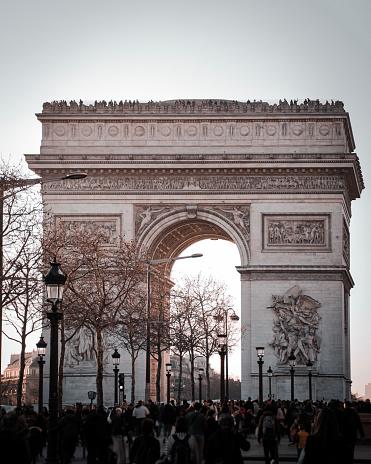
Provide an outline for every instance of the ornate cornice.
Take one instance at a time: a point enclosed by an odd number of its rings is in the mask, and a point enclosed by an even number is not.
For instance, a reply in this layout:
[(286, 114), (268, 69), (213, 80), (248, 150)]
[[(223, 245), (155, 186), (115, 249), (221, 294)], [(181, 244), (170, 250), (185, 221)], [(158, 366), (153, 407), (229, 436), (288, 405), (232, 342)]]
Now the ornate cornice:
[(280, 280), (333, 281), (343, 281), (347, 292), (355, 285), (347, 266), (334, 266), (296, 265), (249, 265), (247, 266), (237, 266), (236, 269), (241, 275), (241, 281), (260, 280), (265, 280), (269, 281)]

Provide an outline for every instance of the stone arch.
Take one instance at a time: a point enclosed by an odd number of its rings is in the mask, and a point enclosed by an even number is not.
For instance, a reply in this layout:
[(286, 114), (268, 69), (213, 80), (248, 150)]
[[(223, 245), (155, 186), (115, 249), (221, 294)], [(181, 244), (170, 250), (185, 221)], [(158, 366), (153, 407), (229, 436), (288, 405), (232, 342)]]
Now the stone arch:
[[(191, 245), (203, 239), (222, 239), (235, 243), (239, 251), (241, 262), (241, 266), (247, 266), (250, 260), (249, 233), (246, 234), (246, 230), (236, 224), (231, 218), (233, 215), (229, 211), (215, 208), (195, 207), (185, 207), (183, 208), (171, 209), (159, 215), (147, 226), (138, 239), (140, 247), (147, 250), (150, 259), (157, 259), (177, 257), (187, 248)], [(167, 267), (170, 275), (172, 263)]]

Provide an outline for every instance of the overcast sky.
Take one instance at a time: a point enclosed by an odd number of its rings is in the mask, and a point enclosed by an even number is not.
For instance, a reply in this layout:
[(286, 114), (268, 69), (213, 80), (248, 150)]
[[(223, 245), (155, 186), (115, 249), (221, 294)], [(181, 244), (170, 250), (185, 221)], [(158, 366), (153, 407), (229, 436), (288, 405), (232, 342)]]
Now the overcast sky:
[[(350, 114), (354, 135), (366, 185), (361, 199), (353, 202), (351, 232), (351, 272), (356, 284), (351, 293), (351, 318), (353, 391), (363, 395), (365, 384), (371, 382), (371, 335), (371, 314), (369, 298), (371, 249), (370, 192), (367, 188), (371, 167), (369, 148), (370, 119), (369, 115), (371, 55), (371, 0), (254, 0), (189, 0), (185, 2), (174, 0), (99, 1), (93, 0), (65, 0), (61, 2), (49, 0), (13, 0), (2, 4), (0, 35), (1, 59), (0, 151), (4, 159), (21, 160), (24, 153), (38, 153), (41, 139), (41, 125), (33, 114), (42, 111), (42, 102), (54, 100), (156, 100), (205, 98), (246, 100), (313, 99), (341, 100)], [(9, 363), (9, 353), (20, 349), (9, 345), (4, 348), (3, 366)], [(225, 252), (219, 240), (218, 253), (231, 256), (229, 249)]]

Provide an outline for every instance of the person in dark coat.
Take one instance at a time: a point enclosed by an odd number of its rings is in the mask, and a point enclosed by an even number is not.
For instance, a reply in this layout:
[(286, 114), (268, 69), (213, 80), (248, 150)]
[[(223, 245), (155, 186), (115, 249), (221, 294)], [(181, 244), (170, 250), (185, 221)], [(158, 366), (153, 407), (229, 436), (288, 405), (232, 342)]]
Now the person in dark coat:
[(17, 415), (13, 413), (8, 413), (3, 416), (0, 431), (0, 459), (2, 463), (21, 464), (29, 464), (31, 461), (31, 456), (28, 441), (23, 433), (24, 429), (19, 430), (19, 420)]
[(343, 422), (345, 430), (343, 437), (347, 443), (347, 458), (346, 460), (347, 464), (352, 464), (354, 459), (354, 451), (357, 438), (357, 431), (363, 440), (365, 435), (361, 421), (358, 412), (354, 409), (349, 401), (345, 401), (344, 406), (343, 414), (344, 418)]
[(130, 464), (155, 464), (160, 458), (160, 444), (158, 440), (154, 437), (154, 424), (152, 419), (143, 419), (141, 426), (141, 430), (142, 434), (135, 438), (133, 445), (130, 451)]
[(346, 464), (346, 444), (342, 438), (334, 411), (329, 408), (324, 408), (319, 413), (315, 420), (314, 433), (308, 437), (304, 448), (301, 454), (299, 462), (306, 464)]
[(164, 407), (162, 419), (163, 422), (164, 432), (165, 439), (164, 440), (169, 437), (171, 433), (172, 428), (175, 424), (176, 420), (176, 412), (174, 407), (170, 404), (166, 404)]
[(87, 417), (83, 425), (83, 430), (88, 453), (87, 464), (95, 464), (98, 462), (101, 464), (107, 464), (108, 458), (108, 451), (109, 447), (112, 442), (109, 427), (107, 420), (103, 415), (99, 414), (94, 410), (92, 410)]
[[(263, 443), (265, 462), (266, 464), (270, 464), (271, 462), (278, 463), (278, 444), (280, 441), (280, 429), (279, 424), (277, 418), (273, 414), (272, 407), (269, 405), (267, 405), (259, 421), (258, 428), (258, 442)], [(268, 434), (268, 422), (272, 424), (273, 428), (272, 432)]]
[(221, 414), (218, 420), (219, 427), (216, 433), (209, 438), (205, 458), (205, 464), (243, 464), (243, 458), (242, 460), (241, 449), (247, 452), (250, 448), (250, 444), (238, 431), (235, 427), (233, 417), (229, 414)]
[(59, 454), (61, 458), (63, 464), (69, 464), (71, 461), (75, 451), (76, 446), (78, 439), (80, 426), (79, 425), (79, 421), (72, 410), (67, 410), (65, 415), (58, 424), (57, 429), (58, 434)]

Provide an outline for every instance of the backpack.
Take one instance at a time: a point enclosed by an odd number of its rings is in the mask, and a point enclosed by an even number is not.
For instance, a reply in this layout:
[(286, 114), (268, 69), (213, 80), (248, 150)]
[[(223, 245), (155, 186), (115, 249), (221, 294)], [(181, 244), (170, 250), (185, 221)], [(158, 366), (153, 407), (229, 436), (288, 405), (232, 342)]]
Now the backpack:
[(268, 415), (263, 418), (262, 428), (263, 432), (262, 436), (263, 440), (275, 440), (275, 421), (273, 416), (269, 415)]
[(139, 449), (133, 461), (133, 463), (138, 464), (151, 464), (155, 463), (156, 459), (156, 451), (154, 447), (149, 443), (147, 443), (147, 440), (143, 437), (137, 437), (141, 439)]
[(175, 441), (172, 447), (171, 452), (171, 464), (191, 464), (191, 452), (190, 447), (188, 441), (191, 435), (187, 434), (184, 439), (180, 439), (176, 434), (172, 435), (172, 436)]

